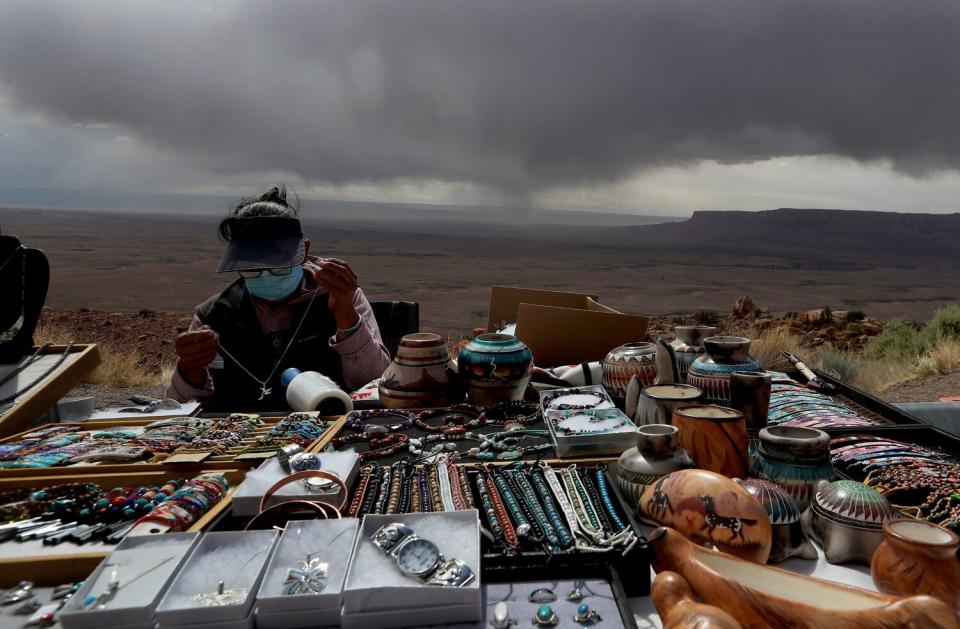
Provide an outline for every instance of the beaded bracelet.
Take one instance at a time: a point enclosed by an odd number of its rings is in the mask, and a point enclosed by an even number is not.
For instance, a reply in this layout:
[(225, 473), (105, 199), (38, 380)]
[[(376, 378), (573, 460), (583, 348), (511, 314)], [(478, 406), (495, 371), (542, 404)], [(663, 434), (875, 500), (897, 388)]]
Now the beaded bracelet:
[(384, 513), (391, 489), (391, 483), (393, 472), (390, 467), (385, 467), (380, 483), (379, 491), (379, 495), (375, 504), (373, 514), (382, 514)]
[(618, 533), (628, 528), (626, 523), (621, 519), (614, 506), (604, 469), (599, 468), (594, 471), (596, 482), (603, 505), (614, 524), (615, 532)]
[(537, 499), (537, 494), (530, 482), (525, 472), (515, 471), (517, 472), (507, 472), (507, 475), (513, 479), (515, 485), (521, 494), (529, 509), (532, 511), (534, 518), (538, 523), (542, 537), (546, 539), (550, 547), (555, 549), (560, 547), (561, 542), (551, 519), (548, 514), (540, 504)]
[(372, 466), (363, 466), (360, 470), (360, 476), (358, 480), (356, 489), (348, 511), (348, 517), (354, 518), (358, 517), (360, 510), (372, 473)]
[(510, 494), (512, 494), (518, 505), (520, 510), (530, 527), (531, 533), (527, 535), (535, 540), (540, 541), (545, 540), (545, 530), (542, 521), (538, 520), (536, 514), (528, 502), (527, 498), (519, 489), (510, 473), (505, 471), (501, 471), (496, 474), (502, 478)]
[(365, 515), (371, 513), (374, 504), (379, 492), (380, 480), (385, 470), (379, 466), (375, 466), (372, 470), (370, 479), (366, 489), (366, 494), (363, 501), (359, 515)]
[(519, 501), (501, 475), (495, 472), (490, 472), (489, 477), (492, 478), (500, 497), (507, 508), (507, 511), (516, 524), (516, 533), (518, 537), (524, 538), (529, 537), (533, 529), (533, 525), (530, 522), (520, 506)]
[(530, 479), (542, 502), (545, 510), (559, 539), (559, 546), (564, 549), (573, 545), (575, 540), (567, 528), (566, 528), (551, 494), (550, 490), (546, 483), (538, 473), (534, 471), (529, 473)]
[(613, 533), (614, 527), (608, 515), (602, 506), (597, 488), (594, 484), (593, 480), (587, 471), (579, 467), (574, 473), (584, 488), (590, 507), (595, 514), (601, 530), (605, 533)]

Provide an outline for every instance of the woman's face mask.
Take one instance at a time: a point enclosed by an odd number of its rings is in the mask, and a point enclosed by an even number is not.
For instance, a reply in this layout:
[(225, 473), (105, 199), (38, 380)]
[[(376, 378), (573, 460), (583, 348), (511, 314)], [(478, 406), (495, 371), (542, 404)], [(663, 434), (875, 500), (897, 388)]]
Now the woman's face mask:
[(245, 277), (244, 279), (247, 290), (253, 296), (270, 301), (282, 301), (291, 295), (300, 286), (303, 275), (303, 265), (297, 265), (288, 275), (274, 275), (266, 271), (262, 272), (258, 277)]

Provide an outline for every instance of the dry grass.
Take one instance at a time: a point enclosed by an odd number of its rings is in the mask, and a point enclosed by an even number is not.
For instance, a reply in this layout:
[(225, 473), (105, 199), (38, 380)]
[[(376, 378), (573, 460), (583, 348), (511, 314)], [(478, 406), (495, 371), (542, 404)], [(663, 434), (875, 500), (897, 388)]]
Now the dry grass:
[[(159, 372), (144, 366), (145, 361), (142, 353), (116, 342), (108, 342), (99, 343), (101, 364), (84, 379), (83, 383), (102, 385), (115, 388), (164, 386), (169, 382), (175, 365), (165, 363)], [(47, 322), (39, 324), (34, 336), (36, 343), (51, 342), (58, 344), (65, 344), (75, 337), (71, 327), (55, 322)]]
[(960, 359), (960, 341), (953, 339), (946, 339), (940, 338), (925, 354), (918, 359), (917, 374), (923, 376), (945, 374), (958, 368), (958, 359)]
[(871, 358), (862, 354), (838, 349), (828, 345), (818, 348), (802, 345), (802, 339), (785, 327), (767, 329), (756, 335), (751, 348), (752, 355), (761, 360), (767, 369), (782, 369), (784, 365), (780, 352), (785, 350), (797, 355), (807, 363), (867, 392), (881, 393), (892, 386), (914, 378), (937, 374), (943, 374), (958, 368), (957, 361), (960, 356), (960, 342), (953, 340), (942, 340), (934, 344), (931, 349), (913, 359)]

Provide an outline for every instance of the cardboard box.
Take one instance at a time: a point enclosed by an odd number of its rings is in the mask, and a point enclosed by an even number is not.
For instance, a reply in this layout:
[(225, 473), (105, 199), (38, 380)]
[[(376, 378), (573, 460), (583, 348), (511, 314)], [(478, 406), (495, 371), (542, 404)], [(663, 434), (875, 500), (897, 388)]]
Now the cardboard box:
[(644, 340), (649, 322), (648, 316), (624, 314), (600, 304), (596, 295), (499, 286), (493, 286), (488, 321), (488, 331), (496, 331), (505, 323), (516, 323), (516, 336), (530, 347), (537, 366), (550, 367), (602, 360), (609, 351), (625, 343)]

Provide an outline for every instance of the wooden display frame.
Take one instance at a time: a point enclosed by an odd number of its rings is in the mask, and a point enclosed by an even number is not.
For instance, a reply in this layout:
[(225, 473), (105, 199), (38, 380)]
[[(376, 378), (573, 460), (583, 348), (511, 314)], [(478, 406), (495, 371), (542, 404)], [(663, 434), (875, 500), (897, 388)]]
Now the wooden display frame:
[[(182, 463), (150, 462), (110, 464), (100, 465), (95, 464), (38, 468), (12, 468), (0, 469), (0, 482), (4, 479), (55, 476), (68, 476), (92, 474), (123, 474), (153, 472), (195, 474), (205, 471), (213, 471), (237, 469), (249, 469), (259, 465), (273, 454), (260, 457), (240, 459), (234, 458), (240, 449), (233, 449), (233, 453), (217, 456), (207, 456), (199, 461), (186, 461)], [(156, 420), (144, 418), (138, 418), (130, 420), (112, 420), (40, 425), (7, 437), (0, 439), (1, 444), (17, 439), (31, 432), (50, 426), (75, 426), (87, 430), (107, 429), (128, 426), (146, 425)], [(334, 435), (340, 431), (346, 421), (346, 416), (330, 416), (322, 419), (332, 422), (322, 435), (306, 448), (306, 452), (320, 452)], [(265, 424), (256, 430), (254, 436), (262, 435), (274, 424), (282, 419), (286, 415), (277, 417), (261, 417)]]
[[(78, 549), (76, 553), (62, 553), (10, 558), (0, 557), (0, 587), (9, 587), (24, 579), (39, 585), (54, 585), (85, 579), (100, 562), (112, 552), (112, 548), (93, 551), (84, 551), (82, 546), (73, 546)], [(82, 474), (67, 476), (38, 476), (0, 479), (0, 492), (26, 488), (42, 488), (66, 483), (91, 482), (103, 487), (161, 484), (171, 479), (170, 470), (166, 471), (156, 471), (129, 473)], [(232, 486), (223, 499), (199, 519), (187, 531), (192, 532), (202, 531), (211, 526), (230, 506), (237, 487), (245, 478), (245, 471), (239, 469), (213, 470), (223, 474)], [(194, 477), (203, 472), (194, 470), (187, 474), (175, 474), (184, 477)]]
[[(16, 404), (0, 418), (0, 436), (7, 436), (24, 430), (31, 424), (40, 418), (81, 381), (83, 377), (97, 367), (101, 361), (98, 346), (94, 344), (73, 344), (70, 355), (76, 354), (77, 358), (59, 368), (19, 398)], [(62, 354), (67, 347), (64, 345), (53, 345), (44, 350), (40, 355), (51, 355)]]

